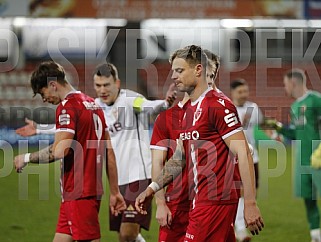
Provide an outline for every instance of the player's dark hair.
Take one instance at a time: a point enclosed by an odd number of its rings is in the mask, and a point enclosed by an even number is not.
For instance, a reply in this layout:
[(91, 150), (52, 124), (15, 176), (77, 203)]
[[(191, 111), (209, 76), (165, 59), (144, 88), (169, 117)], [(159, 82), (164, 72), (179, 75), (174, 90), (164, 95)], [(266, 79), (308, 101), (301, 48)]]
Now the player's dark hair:
[(42, 62), (37, 68), (37, 69), (33, 71), (30, 81), (34, 94), (35, 95), (40, 92), (42, 88), (48, 87), (49, 80), (50, 81), (55, 81), (63, 85), (65, 85), (68, 83), (65, 78), (65, 72), (63, 67), (59, 64), (53, 61), (45, 61), (47, 62)]
[(93, 74), (99, 76), (99, 77), (104, 76), (108, 78), (108, 77), (112, 76), (115, 81), (118, 80), (118, 73), (117, 69), (113, 64), (109, 63), (105, 63), (98, 65), (95, 70)]
[(306, 77), (305, 72), (301, 69), (293, 69), (291, 70), (287, 72), (286, 72), (285, 76), (289, 78), (290, 79), (294, 78), (296, 81), (300, 83), (305, 85), (306, 83)]
[(218, 71), (220, 67), (220, 57), (207, 49), (204, 49), (204, 51), (208, 59), (208, 66), (215, 71), (212, 73), (214, 74), (213, 79), (215, 79), (218, 73)]
[(233, 80), (230, 85), (231, 90), (233, 90), (240, 86), (248, 85), (247, 82), (243, 79), (235, 79), (237, 80)]
[[(202, 64), (205, 68), (207, 65), (208, 60), (205, 53), (201, 47), (196, 45), (189, 45), (191, 46), (187, 46), (181, 49), (176, 50), (171, 56), (170, 55), (169, 61), (171, 65), (175, 58), (181, 58), (185, 60), (190, 66), (195, 66), (198, 64)], [(206, 68), (203, 69), (206, 70)]]

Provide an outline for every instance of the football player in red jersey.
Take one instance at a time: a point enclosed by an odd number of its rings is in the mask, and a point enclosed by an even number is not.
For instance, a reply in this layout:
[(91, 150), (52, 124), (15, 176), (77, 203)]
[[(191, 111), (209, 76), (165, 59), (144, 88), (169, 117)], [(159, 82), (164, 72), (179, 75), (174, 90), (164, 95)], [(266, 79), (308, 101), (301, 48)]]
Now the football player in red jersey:
[[(257, 235), (264, 225), (261, 215), (256, 203), (256, 193), (253, 160), (239, 120), (235, 106), (224, 94), (208, 87), (206, 76), (207, 56), (199, 46), (191, 45), (174, 52), (170, 59), (173, 72), (172, 77), (178, 89), (189, 93), (190, 99), (184, 106), (185, 113), (183, 117), (182, 126), (184, 131), (180, 132), (180, 141), (173, 156), (165, 165), (160, 176), (155, 179), (145, 191), (137, 197), (135, 207), (140, 212), (145, 214), (145, 203), (152, 198), (154, 194), (168, 184), (181, 173), (183, 167), (187, 164), (188, 172), (188, 180), (191, 190), (192, 206), (189, 216), (189, 222), (184, 241), (202, 242), (209, 241), (228, 242), (235, 241), (234, 230), (233, 226), (235, 218), (239, 196), (238, 188), (241, 180), (244, 188), (245, 214), (245, 220), (250, 231)], [(232, 153), (238, 157), (238, 165), (234, 160)]]
[[(184, 169), (181, 175), (177, 177), (174, 181), (167, 186), (166, 193), (162, 190), (161, 190), (155, 195), (157, 207), (156, 214), (156, 219), (160, 225), (158, 242), (169, 242), (173, 241), (180, 242), (184, 241), (186, 231), (188, 223), (188, 213), (190, 206), (187, 175), (187, 169)], [(184, 113), (183, 105), (190, 99), (186, 92), (183, 100), (171, 108), (159, 114), (154, 124), (153, 132), (151, 140), (152, 164), (152, 174), (155, 179), (160, 174), (165, 162), (171, 158), (176, 147), (176, 141), (179, 137), (179, 133), (182, 131), (181, 127), (181, 123)], [(220, 64), (218, 56), (208, 50), (205, 51), (209, 61), (208, 61), (206, 78), (209, 86), (218, 91), (214, 83)]]
[(17, 172), (21, 172), (24, 167), (29, 163), (49, 163), (61, 159), (61, 184), (62, 198), (58, 223), (55, 236), (53, 242), (86, 241), (100, 241), (100, 229), (98, 217), (100, 205), (100, 200), (103, 193), (102, 178), (102, 170), (103, 160), (107, 148), (107, 168), (110, 185), (110, 206), (114, 214), (117, 214), (126, 208), (125, 203), (123, 198), (119, 191), (118, 184), (117, 170), (114, 153), (110, 142), (110, 138), (108, 134), (103, 112), (95, 103), (92, 98), (74, 89), (65, 78), (65, 73), (62, 66), (52, 61), (41, 63), (31, 76), (31, 84), (34, 94), (40, 94), (44, 102), (48, 102), (58, 106), (56, 112), (56, 130), (55, 139), (53, 144), (37, 152), (24, 154), (15, 157), (14, 162)]

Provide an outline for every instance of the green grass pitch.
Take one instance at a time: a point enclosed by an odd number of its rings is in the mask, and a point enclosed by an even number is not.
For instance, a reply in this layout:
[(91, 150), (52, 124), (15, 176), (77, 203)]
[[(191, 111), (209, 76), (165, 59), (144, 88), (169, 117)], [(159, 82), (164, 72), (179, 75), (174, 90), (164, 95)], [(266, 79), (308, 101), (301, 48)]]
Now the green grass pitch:
[[(52, 241), (55, 231), (58, 213), (60, 199), (59, 190), (59, 162), (48, 165), (31, 165), (25, 168), (23, 174), (17, 174), (13, 169), (12, 159), (13, 155), (9, 149), (0, 150), (0, 234), (0, 242), (37, 242)], [(261, 242), (270, 241), (276, 242), (293, 241), (297, 242), (310, 241), (309, 232), (302, 200), (294, 197), (292, 191), (292, 180), (291, 149), (287, 149), (286, 154), (277, 155), (275, 151), (271, 150), (263, 157), (261, 152), (260, 169), (261, 175), (260, 179), (261, 185), (258, 195), (258, 203), (265, 221), (265, 227), (261, 234), (253, 239), (253, 241)], [(117, 242), (117, 234), (109, 231), (108, 220), (108, 210), (107, 195), (105, 195), (102, 204), (100, 215), (102, 237), (101, 241)], [(157, 223), (153, 216), (150, 232), (143, 231), (142, 233), (147, 242), (152, 242), (157, 241), (158, 229)], [(278, 177), (268, 177), (268, 174), (275, 175)], [(277, 166), (282, 167), (278, 170), (274, 170)], [(155, 205), (153, 211), (155, 215)]]

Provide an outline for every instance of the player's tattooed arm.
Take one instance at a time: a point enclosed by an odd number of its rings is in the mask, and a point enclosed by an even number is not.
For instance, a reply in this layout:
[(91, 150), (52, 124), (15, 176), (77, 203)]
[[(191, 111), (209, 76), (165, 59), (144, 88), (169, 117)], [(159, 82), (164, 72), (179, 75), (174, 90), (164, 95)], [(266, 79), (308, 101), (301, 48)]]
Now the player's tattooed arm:
[(184, 150), (181, 139), (178, 143), (176, 150), (171, 159), (168, 160), (162, 170), (161, 174), (157, 177), (155, 181), (160, 187), (160, 188), (164, 188), (165, 187), (175, 179), (182, 171), (186, 164)]
[(43, 149), (36, 152), (31, 153), (29, 159), (30, 163), (40, 163), (38, 164), (45, 163), (50, 163), (55, 161), (57, 159), (54, 157), (53, 150), (53, 145), (51, 145)]

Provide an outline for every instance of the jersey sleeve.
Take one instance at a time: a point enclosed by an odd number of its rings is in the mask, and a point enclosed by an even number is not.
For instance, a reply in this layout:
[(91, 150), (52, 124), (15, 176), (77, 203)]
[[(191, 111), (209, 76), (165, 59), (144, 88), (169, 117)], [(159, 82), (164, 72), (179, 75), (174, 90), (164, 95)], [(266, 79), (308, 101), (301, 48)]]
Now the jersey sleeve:
[(76, 106), (72, 104), (72, 102), (68, 100), (64, 100), (57, 108), (56, 113), (56, 132), (61, 132), (61, 131), (65, 132), (69, 132), (75, 134), (76, 128), (76, 122), (78, 114), (78, 110)]
[(168, 108), (168, 104), (166, 100), (149, 100), (147, 99), (142, 95), (136, 92), (129, 90), (124, 90), (125, 92), (127, 105), (131, 106), (136, 113), (156, 114), (156, 115), (160, 113), (162, 111), (167, 109)]
[(166, 150), (164, 151), (168, 150), (168, 137), (169, 137), (167, 128), (166, 127), (166, 123), (164, 117), (164, 115), (158, 115), (158, 116), (155, 121), (151, 139), (150, 147), (151, 149)]
[(210, 117), (209, 118), (211, 124), (215, 128), (222, 138), (223, 139), (225, 139), (234, 134), (242, 130), (241, 122), (240, 121), (235, 107), (230, 101), (226, 100), (225, 101), (224, 105), (218, 106), (211, 106), (209, 113)]

